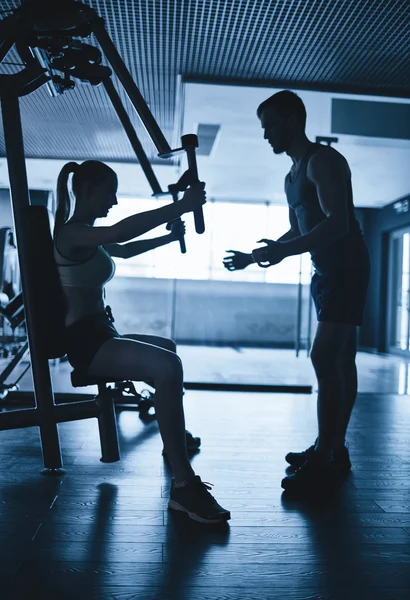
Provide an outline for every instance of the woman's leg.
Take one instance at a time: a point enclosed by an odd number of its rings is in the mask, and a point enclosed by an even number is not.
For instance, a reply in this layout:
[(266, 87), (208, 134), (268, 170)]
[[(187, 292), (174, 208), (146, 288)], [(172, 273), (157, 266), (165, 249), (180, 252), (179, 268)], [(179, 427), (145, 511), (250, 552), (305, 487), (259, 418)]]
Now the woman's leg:
[[(172, 339), (159, 336), (144, 334), (127, 334), (122, 336), (123, 338), (132, 339), (132, 340), (144, 342), (170, 351), (176, 353), (176, 343)], [(143, 380), (152, 387), (155, 387), (154, 382), (149, 380)]]
[(123, 338), (132, 339), (132, 340), (144, 342), (170, 351), (176, 353), (176, 343), (172, 339), (159, 336), (144, 334), (127, 334), (122, 336)]
[[(153, 335), (141, 334), (127, 334), (122, 336), (123, 338), (130, 339), (147, 343), (170, 351), (176, 354), (176, 343), (171, 339)], [(189, 431), (186, 431), (186, 437), (187, 449), (190, 455), (199, 450), (201, 443), (201, 439), (192, 435)], [(152, 387), (156, 387), (153, 381), (145, 380), (145, 382)], [(169, 458), (164, 448), (163, 453), (164, 457)]]
[(187, 453), (185, 434), (185, 422), (182, 398), (183, 372), (181, 360), (174, 352), (144, 342), (126, 338), (115, 338), (106, 341), (98, 351), (88, 370), (89, 375), (94, 376), (113, 377), (126, 380), (141, 381), (153, 381), (156, 389), (155, 403), (157, 420), (160, 432), (176, 482), (181, 482), (194, 475)]

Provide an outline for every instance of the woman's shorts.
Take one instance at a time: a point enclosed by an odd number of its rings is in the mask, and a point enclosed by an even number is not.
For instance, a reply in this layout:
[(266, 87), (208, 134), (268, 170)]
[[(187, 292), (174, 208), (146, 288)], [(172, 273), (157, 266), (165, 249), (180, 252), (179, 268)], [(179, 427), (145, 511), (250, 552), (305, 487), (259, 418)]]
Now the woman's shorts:
[(86, 317), (65, 328), (66, 340), (67, 356), (70, 363), (74, 369), (87, 370), (100, 347), (108, 340), (121, 337), (113, 325), (112, 322), (106, 313), (97, 313)]
[(370, 273), (370, 265), (366, 262), (356, 268), (337, 269), (326, 272), (315, 272), (312, 278), (311, 285), (311, 293), (315, 306), (318, 322), (327, 321), (339, 323), (353, 324), (359, 326), (362, 324)]

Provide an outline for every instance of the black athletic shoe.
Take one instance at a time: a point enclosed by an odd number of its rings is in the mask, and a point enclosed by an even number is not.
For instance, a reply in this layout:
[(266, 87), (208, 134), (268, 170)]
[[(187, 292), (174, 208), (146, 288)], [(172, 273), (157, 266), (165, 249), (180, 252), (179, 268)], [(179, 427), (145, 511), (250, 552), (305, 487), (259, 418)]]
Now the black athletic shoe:
[[(304, 451), (298, 453), (296, 452), (290, 452), (285, 456), (285, 460), (294, 468), (300, 468), (308, 459), (312, 457), (315, 450), (315, 444)], [(334, 452), (333, 457), (333, 465), (342, 473), (347, 473), (351, 468), (351, 463), (348, 448), (345, 446), (339, 450)]]
[[(195, 454), (199, 449), (201, 445), (201, 438), (197, 437), (194, 437), (187, 429), (186, 432), (186, 442), (188, 454), (189, 455)], [(168, 459), (168, 456), (164, 448), (163, 448), (162, 452), (162, 456), (166, 459)]]
[(170, 499), (168, 505), (170, 509), (187, 513), (190, 518), (201, 523), (208, 523), (212, 524), (226, 522), (231, 518), (230, 512), (219, 505), (215, 499), (209, 492), (212, 485), (202, 482), (200, 476), (194, 476), (188, 480), (184, 486), (179, 487), (175, 487), (175, 481), (172, 480), (170, 495)]
[(338, 471), (334, 466), (333, 461), (324, 459), (315, 452), (310, 456), (306, 462), (293, 473), (282, 480), (281, 485), (284, 490), (294, 493), (313, 493), (317, 491), (323, 491), (336, 484)]
[(308, 448), (304, 451), (300, 452), (290, 452), (285, 456), (285, 460), (293, 467), (297, 469), (301, 467), (309, 458), (311, 458), (315, 450), (315, 444), (314, 444)]
[(334, 451), (333, 456), (333, 463), (335, 468), (337, 468), (340, 473), (348, 473), (352, 466), (350, 459), (349, 451), (347, 446), (343, 446), (340, 450)]

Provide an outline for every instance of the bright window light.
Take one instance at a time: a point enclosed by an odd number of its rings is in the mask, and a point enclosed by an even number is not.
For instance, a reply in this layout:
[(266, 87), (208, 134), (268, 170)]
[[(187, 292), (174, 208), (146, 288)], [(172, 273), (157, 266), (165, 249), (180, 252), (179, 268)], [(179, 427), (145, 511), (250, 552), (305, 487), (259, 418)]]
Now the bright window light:
[(224, 268), (222, 260), (228, 255), (227, 250), (234, 250), (249, 253), (258, 246), (257, 240), (267, 237), (267, 204), (213, 202), (213, 220), (209, 227), (211, 234), (210, 278), (221, 280), (265, 282), (266, 270), (253, 265), (242, 271), (231, 272)]
[[(223, 267), (223, 259), (227, 254), (226, 250), (237, 250), (248, 253), (258, 246), (257, 241), (263, 238), (276, 240), (289, 230), (288, 207), (283, 205), (235, 202), (217, 202), (210, 200), (204, 207), (206, 230), (201, 236), (195, 233), (193, 213), (182, 216), (186, 226), (186, 240), (187, 254), (181, 254), (178, 242), (174, 242), (137, 256), (128, 259), (114, 258), (117, 276), (126, 277), (172, 278), (183, 279), (245, 281), (294, 284), (299, 282), (300, 256), (293, 256), (268, 269), (262, 269), (253, 265), (242, 271), (230, 272)], [(111, 225), (133, 214), (154, 210), (169, 203), (169, 199), (147, 199), (124, 197), (119, 197), (117, 206), (113, 207), (107, 217), (97, 222), (96, 225)], [(162, 237), (169, 234), (165, 225), (161, 226), (139, 237), (138, 240)], [(308, 283), (310, 275), (310, 257), (307, 253), (302, 259), (302, 283)]]

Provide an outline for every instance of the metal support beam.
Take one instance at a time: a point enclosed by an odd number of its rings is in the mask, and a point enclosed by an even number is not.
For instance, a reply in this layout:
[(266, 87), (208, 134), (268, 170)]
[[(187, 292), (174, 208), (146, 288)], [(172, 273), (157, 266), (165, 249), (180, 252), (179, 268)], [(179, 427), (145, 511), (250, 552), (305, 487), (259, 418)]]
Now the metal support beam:
[(37, 329), (35, 317), (33, 313), (33, 295), (31, 278), (28, 267), (29, 263), (29, 222), (28, 213), (30, 201), (29, 195), (18, 94), (0, 88), (1, 105), (6, 152), (10, 182), (14, 228), (16, 235), (22, 286), (28, 335), (35, 395), (37, 409), (41, 415), (40, 433), (45, 469), (60, 469), (62, 465), (59, 437), (57, 426), (51, 415), (54, 405), (53, 392), (47, 356), (44, 353), (41, 337), (42, 333)]
[(147, 179), (152, 189), (154, 195), (163, 194), (162, 190), (146, 154), (143, 148), (131, 121), (123, 105), (120, 97), (115, 88), (111, 79), (107, 78), (102, 82), (117, 114), (140, 164)]
[(14, 43), (14, 42), (7, 39), (0, 41), (0, 63), (2, 62), (12, 47)]
[(93, 31), (105, 55), (122, 84), (129, 97), (130, 100), (158, 151), (160, 155), (172, 154), (172, 150), (158, 125), (143, 97), (106, 30), (103, 19), (97, 19), (93, 25)]

